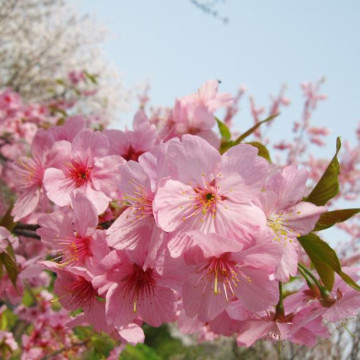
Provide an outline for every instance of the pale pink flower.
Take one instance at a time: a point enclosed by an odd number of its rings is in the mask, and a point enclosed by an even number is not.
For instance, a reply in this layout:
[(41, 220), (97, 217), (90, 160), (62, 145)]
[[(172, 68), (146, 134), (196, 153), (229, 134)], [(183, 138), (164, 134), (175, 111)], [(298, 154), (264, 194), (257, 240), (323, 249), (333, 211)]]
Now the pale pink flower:
[(266, 220), (263, 211), (251, 202), (261, 190), (267, 170), (267, 161), (257, 156), (257, 149), (249, 145), (238, 145), (227, 151), (222, 157), (216, 149), (198, 136), (184, 135), (181, 142), (174, 139), (169, 143), (165, 158), (168, 164), (171, 178), (161, 182), (153, 203), (153, 208), (158, 225), (166, 232), (196, 230), (200, 230), (205, 233), (214, 232), (224, 236), (252, 231), (265, 225)]
[(61, 140), (66, 140), (72, 142), (76, 135), (80, 132), (85, 129), (85, 117), (78, 115), (76, 116), (72, 116), (67, 118), (64, 125), (55, 126), (48, 129), (48, 133), (54, 143)]
[(12, 169), (16, 190), (19, 194), (11, 214), (14, 216), (14, 221), (18, 221), (28, 215), (35, 210), (43, 195), (43, 180), (45, 168), (48, 160), (48, 155), (51, 142), (49, 136), (45, 131), (40, 129), (36, 134), (31, 147), (31, 157), (22, 157), (13, 165)]
[(110, 146), (109, 154), (120, 155), (126, 160), (132, 160), (137, 161), (139, 156), (154, 147), (157, 139), (156, 127), (150, 123), (143, 111), (138, 111), (135, 116), (133, 123), (133, 131), (105, 130), (104, 133), (109, 140)]
[(59, 206), (65, 206), (70, 204), (70, 195), (76, 189), (82, 192), (93, 204), (97, 210), (98, 214), (103, 213), (107, 208), (113, 192), (114, 192), (118, 174), (118, 166), (124, 161), (120, 157), (115, 155), (107, 156), (109, 148), (109, 143), (106, 137), (99, 132), (94, 132), (90, 130), (83, 130), (77, 134), (71, 143), (65, 140), (59, 141), (53, 146), (52, 151), (53, 152), (62, 154), (63, 160), (55, 167), (47, 168), (44, 177), (44, 183), (49, 199)]
[[(152, 205), (157, 184), (156, 176), (162, 172), (156, 168), (156, 163), (153, 168), (148, 159), (157, 160), (149, 155), (139, 163), (134, 161), (130, 161), (120, 166), (121, 181), (118, 188), (122, 191), (125, 204), (129, 206), (121, 214), (107, 231), (108, 237), (108, 244), (118, 250), (127, 249), (132, 250), (140, 246), (147, 253), (147, 258), (145, 266), (155, 260), (156, 255), (164, 240), (164, 233), (157, 225), (154, 218)], [(152, 174), (153, 169), (157, 170), (157, 174)], [(150, 177), (147, 173), (150, 172)]]
[(74, 211), (59, 211), (48, 214), (41, 215), (38, 220), (40, 227), (37, 231), (44, 243), (61, 254), (61, 262), (62, 266), (69, 265), (83, 265), (94, 256), (101, 258), (106, 255), (109, 251), (107, 244), (105, 231), (96, 229), (98, 225), (98, 218), (96, 209), (88, 199), (80, 192), (74, 192), (71, 196), (71, 204)]
[(253, 318), (243, 322), (239, 329), (237, 337), (237, 342), (239, 346), (244, 346), (249, 347), (261, 338), (272, 341), (282, 341), (288, 339), (293, 342), (300, 344), (305, 345), (310, 347), (316, 345), (316, 336), (327, 337), (330, 335), (323, 324), (319, 313), (309, 308), (307, 308), (296, 314), (292, 313), (287, 313), (284, 315), (279, 316), (272, 312), (268, 312), (260, 314), (254, 314)]
[(216, 148), (220, 145), (219, 139), (211, 129), (215, 126), (216, 122), (213, 113), (219, 108), (229, 106), (233, 100), (231, 94), (224, 93), (222, 94), (218, 94), (218, 86), (219, 82), (215, 80), (209, 80), (199, 89), (197, 93), (184, 97), (176, 101), (172, 114), (169, 119), (170, 125), (168, 128), (168, 132), (164, 137), (165, 141), (175, 136), (180, 136), (184, 134), (191, 134), (200, 136), (206, 140)]
[(54, 292), (58, 295), (58, 300), (65, 309), (72, 311), (79, 309), (83, 310), (85, 315), (91, 317), (93, 313), (97, 314), (99, 310), (103, 305), (103, 303), (97, 299), (98, 293), (92, 284), (92, 279), (93, 275), (87, 270), (84, 268), (76, 266), (63, 268), (54, 262), (48, 261), (43, 261), (42, 264), (48, 269), (56, 273), (57, 276), (54, 287)]
[(266, 309), (278, 301), (278, 283), (270, 279), (281, 254), (276, 247), (271, 244), (259, 246), (253, 246), (243, 251), (243, 245), (237, 241), (223, 238), (215, 234), (204, 235), (199, 232), (192, 235), (197, 237), (196, 245), (189, 248), (184, 254), (186, 263), (192, 267), (192, 272), (183, 288), (183, 303), (184, 309), (188, 316), (198, 315), (199, 320), (206, 321), (211, 320), (225, 310), (230, 300), (237, 298), (242, 305), (250, 311), (258, 311)]
[(298, 236), (307, 234), (313, 229), (321, 214), (328, 210), (323, 206), (317, 206), (311, 203), (302, 201), (306, 191), (307, 172), (304, 170), (299, 170), (296, 166), (292, 165), (286, 167), (271, 174), (264, 189), (259, 195), (257, 204), (262, 207), (267, 218), (267, 224), (269, 229), (273, 235), (273, 240), (283, 247), (283, 257), (277, 268), (277, 278), (282, 281), (287, 281), (290, 275), (295, 276), (297, 271), (298, 255), (298, 245), (296, 239)]
[(100, 262), (98, 275), (94, 278), (93, 283), (96, 288), (98, 288), (99, 294), (106, 298), (106, 317), (109, 324), (114, 324), (114, 326), (124, 326), (134, 321), (135, 319), (140, 318), (152, 326), (159, 326), (164, 322), (174, 321), (175, 317), (175, 294), (168, 286), (168, 282), (164, 273), (160, 274), (155, 266), (144, 269), (144, 262), (147, 255), (140, 249), (133, 252), (117, 251), (112, 251)]
[[(315, 292), (310, 290), (305, 286), (296, 293), (286, 298), (284, 304), (291, 311), (298, 311), (309, 305), (315, 310), (318, 310), (320, 316), (324, 319), (330, 322), (337, 322), (358, 315), (360, 307), (360, 293), (349, 286), (338, 276), (336, 274), (336, 279), (328, 299), (323, 299), (320, 294), (320, 292)], [(357, 280), (359, 278), (357, 274), (349, 269), (344, 268), (343, 271), (350, 273), (353, 279)]]

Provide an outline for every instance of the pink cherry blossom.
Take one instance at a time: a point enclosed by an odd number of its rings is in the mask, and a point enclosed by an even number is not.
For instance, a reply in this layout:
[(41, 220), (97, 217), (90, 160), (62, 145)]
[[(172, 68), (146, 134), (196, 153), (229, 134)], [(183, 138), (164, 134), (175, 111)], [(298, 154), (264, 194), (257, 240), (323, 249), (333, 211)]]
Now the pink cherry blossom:
[(284, 253), (282, 259), (277, 268), (277, 278), (282, 281), (287, 281), (290, 275), (295, 277), (297, 270), (298, 246), (296, 239), (298, 236), (308, 234), (314, 227), (321, 214), (328, 210), (323, 206), (317, 206), (311, 203), (302, 201), (306, 191), (307, 172), (304, 170), (299, 170), (296, 166), (293, 165), (277, 170), (269, 176), (266, 186), (259, 195), (257, 204), (262, 207), (267, 218), (267, 224), (270, 230), (273, 234), (274, 241), (279, 243), (283, 248)]
[(205, 233), (214, 232), (223, 235), (251, 231), (265, 225), (265, 216), (261, 209), (250, 202), (260, 192), (267, 169), (267, 165), (265, 160), (257, 156), (257, 149), (248, 145), (239, 145), (232, 148), (222, 156), (205, 141), (198, 137), (189, 135), (184, 135), (181, 141), (171, 141), (168, 146), (166, 157), (171, 177), (160, 184), (153, 203), (153, 208), (158, 225), (167, 232), (197, 229)]
[(134, 321), (134, 319), (140, 318), (152, 326), (159, 326), (164, 322), (172, 321), (175, 317), (175, 310), (174, 306), (175, 296), (174, 292), (169, 288), (163, 278), (164, 274), (160, 275), (155, 266), (144, 269), (143, 265), (146, 256), (142, 251), (138, 250), (132, 253), (123, 251), (112, 251), (100, 262), (99, 273), (93, 280), (95, 287), (98, 288), (99, 294), (106, 298), (106, 316), (108, 323), (117, 326), (123, 326)]
[(107, 231), (109, 245), (119, 250), (126, 249), (134, 249), (139, 246), (147, 252), (147, 260), (145, 266), (150, 262), (154, 261), (156, 255), (164, 240), (164, 233), (157, 225), (154, 218), (152, 205), (154, 197), (154, 191), (153, 187), (156, 186), (150, 177), (147, 172), (149, 170), (144, 161), (140, 163), (130, 161), (125, 164), (121, 165), (119, 169), (121, 176), (120, 188), (123, 194), (125, 204), (130, 205), (121, 214)]
[(95, 132), (88, 130), (83, 130), (77, 134), (71, 143), (64, 140), (56, 143), (52, 151), (63, 154), (63, 160), (57, 167), (53, 167), (46, 169), (44, 177), (44, 183), (49, 199), (59, 206), (65, 206), (70, 204), (70, 195), (76, 189), (82, 192), (93, 204), (97, 210), (98, 214), (104, 213), (111, 199), (112, 193), (115, 189), (115, 183), (117, 179), (118, 167), (122, 162), (121, 158), (115, 155), (107, 156), (109, 148), (109, 143), (106, 137), (99, 132)]
[(215, 133), (211, 130), (216, 123), (213, 113), (219, 108), (229, 106), (232, 102), (232, 96), (226, 93), (218, 94), (218, 81), (214, 80), (209, 80), (199, 89), (197, 93), (184, 97), (176, 101), (173, 111), (169, 119), (167, 134), (164, 134), (164, 139), (167, 140), (175, 136), (179, 136), (185, 134), (191, 134), (200, 136), (217, 148), (219, 145), (219, 140)]
[(106, 255), (109, 251), (104, 230), (97, 230), (98, 220), (97, 212), (95, 206), (80, 192), (75, 192), (71, 194), (71, 203), (74, 211), (58, 211), (51, 214), (47, 214), (39, 216), (39, 224), (41, 227), (37, 231), (44, 243), (61, 254), (61, 262), (62, 266), (69, 265), (82, 265), (95, 256), (100, 258)]
[(193, 267), (192, 273), (185, 284), (183, 290), (183, 297), (184, 309), (188, 316), (198, 315), (199, 319), (205, 321), (211, 320), (225, 310), (230, 300), (236, 298), (250, 311), (265, 310), (278, 299), (277, 283), (269, 278), (281, 254), (276, 247), (270, 245), (250, 247), (244, 251), (241, 242), (222, 238), (214, 234), (205, 236), (200, 233), (193, 233), (193, 237), (198, 237), (196, 246), (189, 248), (185, 253), (185, 259), (187, 264)]
[(155, 126), (151, 125), (144, 112), (142, 111), (138, 111), (133, 122), (133, 131), (105, 130), (104, 133), (109, 140), (110, 146), (109, 154), (120, 155), (126, 160), (132, 160), (137, 161), (139, 156), (153, 148), (157, 139), (157, 135)]
[(11, 173), (15, 175), (14, 178), (16, 190), (20, 193), (14, 205), (12, 212), (15, 221), (17, 221), (34, 211), (43, 195), (43, 181), (44, 173), (48, 159), (49, 148), (51, 145), (51, 141), (47, 133), (40, 129), (35, 136), (31, 149), (32, 157), (21, 157), (16, 164), (13, 165)]

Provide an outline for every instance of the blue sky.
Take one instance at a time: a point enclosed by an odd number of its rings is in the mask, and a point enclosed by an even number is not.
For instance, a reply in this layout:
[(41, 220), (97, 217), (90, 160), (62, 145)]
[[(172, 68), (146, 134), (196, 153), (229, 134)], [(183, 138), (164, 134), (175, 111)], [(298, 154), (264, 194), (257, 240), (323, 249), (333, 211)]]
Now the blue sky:
[[(339, 1), (309, 0), (294, 1), (284, 0), (227, 0), (216, 7), (219, 12), (230, 19), (227, 25), (202, 12), (187, 0), (109, 0), (105, 1), (79, 0), (74, 2), (80, 11), (88, 13), (100, 23), (106, 24), (111, 33), (111, 38), (104, 47), (104, 51), (124, 75), (125, 82), (129, 86), (149, 80), (151, 84), (151, 98), (153, 104), (171, 106), (175, 98), (192, 93), (208, 79), (214, 78), (222, 80), (221, 91), (235, 93), (240, 84), (246, 86), (248, 95), (254, 95), (258, 105), (269, 105), (269, 94), (276, 94), (283, 83), (289, 85), (287, 94), (292, 101), (291, 107), (283, 110), (270, 134), (274, 137), (291, 136), (291, 122), (300, 118), (303, 101), (299, 84), (303, 81), (314, 81), (324, 76), (327, 80), (322, 90), (330, 98), (320, 104), (312, 120), (314, 125), (331, 127), (332, 133), (329, 138), (329, 158), (333, 152), (336, 135), (355, 142), (354, 130), (360, 118), (359, 108), (360, 92), (360, 38), (360, 2), (356, 0)], [(247, 96), (242, 103), (242, 111), (237, 118), (237, 128), (245, 130), (251, 125)], [(133, 115), (125, 115), (128, 120)]]

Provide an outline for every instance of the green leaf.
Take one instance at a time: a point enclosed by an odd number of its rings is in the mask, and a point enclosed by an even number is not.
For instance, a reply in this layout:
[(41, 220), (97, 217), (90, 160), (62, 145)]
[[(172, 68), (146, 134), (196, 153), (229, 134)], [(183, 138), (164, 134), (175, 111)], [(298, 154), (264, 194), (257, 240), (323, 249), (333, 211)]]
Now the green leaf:
[(219, 150), (220, 154), (223, 154), (233, 146), (235, 145), (233, 141), (222, 141), (220, 145), (220, 149)]
[(22, 299), (22, 304), (26, 306), (26, 307), (30, 307), (31, 306), (35, 303), (35, 299), (33, 294), (32, 294), (30, 290), (26, 289), (25, 290)]
[(2, 253), (0, 253), (0, 262), (3, 263), (7, 271), (7, 273), (11, 281), (16, 288), (16, 283), (18, 272), (17, 265), (15, 261), (8, 253), (4, 252)]
[(348, 285), (356, 290), (360, 291), (360, 287), (350, 276), (345, 273), (341, 271), (339, 274), (340, 276)]
[(85, 76), (94, 84), (97, 85), (97, 81), (96, 77), (98, 76), (89, 73), (86, 71), (84, 71)]
[(267, 148), (262, 144), (258, 142), (250, 142), (246, 144), (248, 144), (253, 146), (257, 148), (258, 150), (258, 155), (264, 158), (270, 162), (271, 162), (270, 154)]
[(317, 235), (311, 233), (304, 236), (299, 237), (298, 239), (300, 243), (308, 255), (319, 275), (321, 280), (328, 289), (328, 290), (332, 290), (333, 285), (334, 281), (334, 271), (339, 272), (341, 271), (340, 263), (335, 252), (327, 243), (320, 239)]
[(125, 349), (121, 354), (119, 358), (121, 360), (161, 360), (161, 358), (157, 355), (155, 351), (146, 345), (140, 343), (135, 346), (133, 346), (127, 345)]
[(16, 258), (15, 253), (13, 247), (11, 243), (10, 242), (6, 249), (6, 251), (14, 260), (15, 262), (16, 260)]
[[(236, 140), (232, 141), (230, 140), (231, 136), (230, 131), (228, 135), (225, 130), (224, 137), (221, 131), (219, 123), (218, 124), (220, 132), (222, 136), (222, 140), (219, 151), (220, 151), (220, 154), (224, 154), (227, 150), (234, 146), (238, 145), (243, 140), (250, 135), (260, 126), (264, 123), (270, 121), (279, 115), (280, 114), (275, 114), (262, 121), (261, 121), (255, 125), (247, 131), (238, 137)], [(258, 142), (251, 142), (247, 144), (250, 144), (254, 146), (259, 148), (259, 156), (261, 156), (267, 159), (267, 160), (271, 162), (269, 153), (265, 146)], [(218, 121), (217, 117), (216, 120)]]
[(218, 125), (219, 131), (222, 139), (228, 141), (231, 139), (231, 135), (230, 131), (226, 125), (220, 120), (216, 117), (215, 118)]
[(318, 262), (314, 265), (320, 278), (327, 289), (331, 290), (333, 287), (335, 279), (335, 273), (333, 269), (328, 265), (326, 263)]
[(92, 327), (90, 326), (78, 326), (73, 329), (73, 330), (76, 336), (79, 340), (86, 340), (90, 338), (94, 333), (94, 331)]
[(261, 121), (252, 127), (244, 133), (237, 138), (234, 142), (234, 145), (237, 145), (247, 137), (253, 133), (257, 128), (263, 124), (272, 120), (280, 114), (276, 114), (270, 116), (264, 120)]
[(13, 210), (13, 205), (11, 205), (8, 209), (4, 216), (2, 217), (0, 222), (0, 226), (2, 226), (9, 230), (11, 232), (15, 226), (17, 224), (13, 221), (13, 217), (11, 216), (12, 208)]
[(107, 335), (102, 333), (96, 333), (92, 336), (91, 341), (91, 343), (96, 352), (107, 357), (109, 356), (110, 352), (114, 347), (116, 342)]
[(314, 231), (319, 231), (332, 227), (334, 224), (346, 221), (346, 220), (360, 212), (360, 208), (354, 208), (352, 209), (346, 209), (331, 211), (322, 214), (319, 219), (316, 225), (315, 226)]
[(304, 236), (299, 237), (298, 239), (301, 245), (308, 255), (310, 259), (318, 273), (322, 281), (327, 288), (331, 291), (333, 286), (334, 280), (334, 272), (336, 272), (348, 285), (357, 290), (360, 290), (360, 286), (356, 284), (354, 280), (349, 276), (342, 271), (340, 263), (335, 251), (324, 241), (315, 234), (311, 233)]
[(18, 319), (18, 316), (11, 310), (7, 308), (1, 313), (0, 322), (0, 330), (8, 330), (8, 331), (14, 326)]
[(338, 136), (336, 146), (336, 152), (334, 156), (323, 175), (315, 187), (306, 199), (303, 200), (313, 203), (318, 206), (325, 205), (327, 201), (333, 198), (338, 194), (339, 190), (339, 186), (338, 177), (340, 170), (339, 163), (337, 157), (339, 151), (341, 147), (341, 141)]

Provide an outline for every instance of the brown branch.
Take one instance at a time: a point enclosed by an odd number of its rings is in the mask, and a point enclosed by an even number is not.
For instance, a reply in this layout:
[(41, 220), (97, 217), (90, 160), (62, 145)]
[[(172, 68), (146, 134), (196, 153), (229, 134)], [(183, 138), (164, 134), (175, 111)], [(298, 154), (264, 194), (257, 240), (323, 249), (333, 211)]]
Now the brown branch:
[(35, 239), (40, 240), (40, 237), (36, 232), (29, 230), (13, 229), (12, 231), (15, 235), (20, 236), (22, 236), (31, 238)]
[[(17, 223), (15, 227), (14, 227), (12, 231), (15, 235), (28, 237), (39, 240), (41, 239), (39, 235), (35, 231), (40, 228), (40, 225), (36, 224)], [(116, 219), (111, 219), (113, 220), (106, 221), (98, 224), (98, 228), (99, 227), (103, 229), (107, 229), (112, 225), (115, 220)]]

